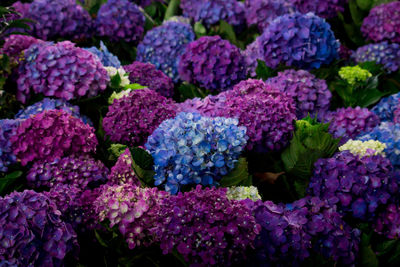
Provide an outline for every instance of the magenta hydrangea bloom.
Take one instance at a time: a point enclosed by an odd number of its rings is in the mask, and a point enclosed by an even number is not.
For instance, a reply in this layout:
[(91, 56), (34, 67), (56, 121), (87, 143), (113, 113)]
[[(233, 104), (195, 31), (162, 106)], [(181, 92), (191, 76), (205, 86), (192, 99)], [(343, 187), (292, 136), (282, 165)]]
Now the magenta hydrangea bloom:
[(306, 14), (305, 13), (311, 12), (322, 18), (327, 18), (327, 19), (336, 17), (339, 12), (344, 12), (345, 8), (347, 4), (348, 0), (326, 0), (322, 1), (316, 0), (288, 0), (299, 12)]
[(96, 151), (97, 141), (94, 128), (84, 123), (79, 119), (64, 111), (60, 110), (48, 110), (29, 118), (20, 123), (14, 135), (10, 139), (14, 153), (24, 167), (28, 162), (50, 162), (68, 155), (87, 153)]
[(27, 174), (27, 180), (29, 185), (34, 188), (45, 187), (51, 188), (58, 184), (69, 184), (82, 189), (89, 187), (94, 187), (106, 181), (109, 171), (101, 161), (93, 159), (93, 158), (87, 155), (82, 155), (78, 156), (74, 155), (55, 160), (52, 162), (35, 162)]
[(314, 115), (317, 113), (328, 111), (332, 95), (325, 81), (317, 78), (312, 74), (304, 70), (298, 70), (298, 71), (290, 69), (282, 72), (279, 72), (277, 76), (272, 78), (268, 79), (267, 83), (271, 84), (273, 87), (278, 89), (290, 96), (296, 101), (296, 113), (298, 118), (304, 118), (309, 114)]
[(108, 112), (103, 120), (103, 127), (107, 136), (109, 137), (111, 141), (128, 145), (143, 145), (146, 141), (148, 136), (158, 127), (160, 123), (167, 119), (174, 117), (176, 115), (175, 106), (172, 100), (170, 100), (149, 89), (142, 89), (140, 90), (136, 90), (121, 98), (114, 100), (113, 104), (109, 106)]
[(30, 190), (26, 190), (23, 192), (15, 192), (4, 197), (0, 197), (0, 218), (1, 230), (0, 241), (0, 262), (8, 261), (13, 266), (61, 266), (65, 257), (68, 253), (75, 252), (78, 247), (77, 240), (77, 236), (70, 224), (64, 222), (61, 218), (61, 214), (52, 201), (42, 193), (38, 193)]
[(192, 83), (204, 88), (215, 91), (222, 91), (230, 88), (241, 80), (245, 79), (246, 75), (245, 61), (238, 48), (219, 36), (204, 36), (195, 41), (189, 43), (185, 52), (181, 57), (178, 68), (179, 74), (182, 80)]
[(137, 83), (141, 85), (146, 86), (150, 89), (155, 91), (161, 95), (167, 97), (172, 97), (174, 92), (174, 84), (171, 78), (166, 75), (161, 71), (156, 69), (154, 65), (150, 63), (144, 63), (136, 61), (131, 64), (123, 67), (128, 74), (129, 72), (129, 79), (131, 83)]
[(399, 239), (400, 237), (400, 208), (398, 205), (391, 203), (393, 204), (389, 204), (383, 212), (379, 213), (374, 223), (374, 231), (390, 239)]
[(258, 60), (262, 60), (262, 56), (260, 52), (260, 46), (257, 37), (257, 39), (248, 45), (245, 50), (241, 52), (244, 58), (246, 66), (246, 73), (251, 77), (256, 77), (256, 71), (258, 64)]
[(114, 41), (120, 41), (122, 40), (136, 44), (141, 40), (144, 32), (145, 17), (142, 13), (137, 5), (127, 0), (109, 0), (100, 7), (95, 22), (95, 26), (98, 36), (107, 37)]
[(374, 42), (387, 41), (395, 43), (400, 43), (400, 1), (394, 1), (393, 2), (381, 4), (371, 9), (368, 16), (364, 20), (361, 29), (363, 35)]
[(17, 62), (20, 56), (21, 57), (22, 56), (22, 52), (33, 44), (43, 42), (42, 40), (26, 35), (22, 35), (14, 34), (16, 35), (11, 35), (6, 38), (5, 37), (5, 42), (2, 48), (0, 48), (0, 54), (5, 54), (15, 62)]
[(30, 96), (31, 92), (44, 94), (46, 96), (52, 96), (68, 100), (84, 97), (92, 97), (105, 90), (109, 81), (109, 77), (106, 70), (96, 56), (68, 41), (53, 44), (49, 43), (31, 45), (29, 49), (25, 50), (25, 60), (20, 66), (18, 72), (19, 76), (17, 82), (18, 86), (17, 99), (24, 103)]
[(119, 156), (119, 157), (116, 163), (111, 169), (111, 171), (108, 177), (108, 184), (113, 185), (117, 185), (124, 184), (128, 183), (136, 186), (140, 186), (140, 182), (134, 171), (132, 167), (132, 159), (131, 154), (128, 148)]

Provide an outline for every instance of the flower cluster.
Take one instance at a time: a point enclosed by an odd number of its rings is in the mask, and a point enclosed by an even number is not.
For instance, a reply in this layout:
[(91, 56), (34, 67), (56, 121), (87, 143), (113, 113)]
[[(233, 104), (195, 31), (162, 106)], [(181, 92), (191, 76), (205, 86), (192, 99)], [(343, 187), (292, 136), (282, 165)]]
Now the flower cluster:
[(181, 56), (185, 51), (188, 43), (192, 42), (195, 38), (195, 35), (191, 26), (185, 23), (170, 21), (172, 22), (167, 22), (160, 26), (148, 31), (143, 40), (137, 47), (137, 61), (151, 63), (173, 80), (174, 82), (178, 82), (179, 78), (178, 70), (178, 66)]
[(52, 162), (46, 162), (42, 163), (38, 162), (34, 163), (27, 175), (28, 184), (32, 187), (37, 188), (44, 186), (45, 187), (51, 188), (58, 184), (67, 184), (75, 186), (81, 189), (84, 189), (89, 186), (93, 187), (107, 180), (108, 170), (101, 161), (96, 160), (89, 156), (85, 155), (79, 156), (71, 156), (58, 159)]
[(200, 21), (208, 26), (210, 26), (217, 23), (221, 20), (223, 20), (234, 26), (242, 26), (245, 22), (245, 9), (244, 4), (238, 1), (234, 0), (181, 0), (180, 6), (183, 11), (183, 15), (186, 17), (193, 18), (195, 22)]
[(357, 138), (364, 141), (369, 140), (376, 140), (381, 142), (386, 145), (385, 153), (387, 158), (389, 158), (395, 168), (400, 168), (400, 124), (394, 124), (390, 122), (383, 122), (373, 129), (365, 132)]
[(336, 17), (338, 12), (344, 12), (345, 7), (348, 1), (349, 0), (326, 0), (322, 1), (314, 0), (291, 0), (289, 1), (300, 13), (306, 13), (311, 12), (315, 14), (320, 17), (329, 19), (330, 18)]
[(166, 97), (172, 97), (174, 93), (174, 84), (171, 78), (169, 77), (161, 71), (156, 69), (155, 65), (148, 63), (144, 63), (136, 61), (131, 64), (124, 66), (125, 71), (129, 74), (129, 79), (131, 83), (137, 83), (147, 87)]
[(375, 155), (381, 155), (385, 156), (384, 150), (386, 149), (386, 144), (383, 143), (379, 141), (373, 140), (362, 141), (358, 140), (349, 140), (343, 145), (339, 147), (339, 151), (346, 151), (344, 150), (350, 151), (353, 155), (357, 155), (361, 157)]
[(348, 83), (348, 84), (353, 86), (361, 82), (365, 82), (368, 78), (372, 77), (372, 75), (368, 70), (364, 69), (363, 70), (360, 66), (356, 65), (357, 66), (348, 66), (342, 67), (339, 71), (339, 76)]
[(329, 24), (323, 19), (311, 13), (303, 14), (295, 13), (293, 14), (288, 14), (278, 17), (266, 28), (264, 32), (259, 38), (261, 55), (263, 59), (269, 67), (274, 68), (282, 63), (288, 66), (293, 66), (308, 69), (319, 68), (324, 64), (329, 64), (338, 57), (339, 43), (335, 38), (334, 34)]
[(129, 78), (128, 75), (123, 67), (116, 68), (111, 66), (105, 67), (106, 70), (108, 75), (110, 78), (110, 85), (112, 82), (114, 77), (117, 75), (119, 76), (119, 84), (118, 86), (123, 88), (128, 85), (130, 84)]
[(213, 91), (230, 89), (234, 85), (241, 80), (245, 79), (246, 75), (245, 61), (238, 48), (227, 41), (218, 36), (204, 36), (190, 43), (180, 59), (178, 68), (181, 79), (188, 82)]
[(227, 188), (227, 192), (226, 195), (228, 199), (233, 200), (239, 200), (250, 199), (254, 201), (261, 200), (261, 197), (258, 191), (257, 187), (253, 186), (233, 186), (235, 187), (231, 187)]
[(238, 127), (238, 120), (219, 117), (213, 118), (203, 117), (197, 113), (179, 113), (174, 119), (164, 120), (149, 138), (145, 146), (153, 157), (155, 165), (154, 169), (156, 173), (154, 177), (156, 186), (164, 186), (165, 190), (173, 194), (177, 193), (182, 185), (186, 185), (201, 184), (206, 186), (211, 185), (217, 185), (222, 176), (226, 175), (234, 168), (245, 145), (246, 145), (246, 127)]
[(246, 67), (246, 73), (251, 77), (256, 77), (256, 70), (258, 65), (258, 61), (256, 61), (261, 59), (259, 43), (257, 37), (257, 39), (248, 45), (245, 50), (241, 52), (244, 58)]
[(400, 100), (396, 107), (396, 110), (394, 112), (394, 123), (399, 124), (400, 124)]
[(364, 19), (361, 28), (363, 35), (374, 42), (378, 42), (386, 40), (390, 42), (399, 43), (400, 41), (400, 2), (394, 1), (395, 2), (381, 4), (371, 9), (368, 16)]
[(26, 17), (36, 22), (32, 24), (32, 34), (37, 37), (46, 40), (52, 39), (58, 37), (78, 39), (89, 37), (92, 29), (92, 22), (89, 13), (81, 6), (77, 4), (75, 0), (35, 0), (30, 4), (25, 16)]
[(387, 206), (385, 210), (378, 215), (374, 223), (374, 229), (377, 233), (381, 234), (390, 239), (396, 239), (400, 238), (400, 209), (398, 205), (392, 203)]
[(4, 44), (2, 48), (0, 48), (0, 54), (5, 54), (9, 57), (11, 58), (14, 63), (17, 63), (19, 59), (23, 56), (22, 52), (33, 44), (42, 42), (42, 40), (37, 39), (33, 37), (26, 35), (10, 35), (10, 36), (6, 38)]
[(379, 103), (371, 109), (380, 119), (383, 123), (384, 121), (393, 122), (394, 120), (394, 113), (399, 105), (398, 104), (400, 101), (400, 93), (398, 93), (381, 99)]
[(200, 185), (194, 190), (164, 199), (160, 208), (158, 229), (156, 230), (156, 234), (161, 242), (160, 246), (164, 254), (172, 252), (174, 248), (181, 254), (186, 261), (196, 266), (205, 265), (231, 266), (237, 264), (246, 257), (248, 249), (253, 247), (253, 242), (259, 233), (260, 227), (256, 222), (249, 209), (239, 201), (229, 200), (226, 196), (226, 189), (206, 188), (202, 189)]
[(393, 168), (389, 160), (382, 155), (362, 156), (352, 154), (350, 151), (344, 151), (336, 154), (331, 158), (318, 160), (315, 164), (314, 174), (311, 178), (308, 190), (310, 194), (326, 200), (331, 204), (336, 204), (340, 212), (351, 215), (355, 218), (363, 220), (369, 220), (375, 217), (377, 209), (388, 202), (392, 196), (399, 190), (399, 186), (394, 176)]
[(296, 113), (298, 118), (304, 118), (309, 114), (314, 115), (317, 113), (328, 111), (332, 95), (325, 81), (317, 78), (312, 74), (304, 70), (286, 70), (281, 72), (275, 77), (269, 79), (267, 83), (291, 96), (296, 102)]
[(43, 194), (28, 190), (22, 192), (16, 192), (4, 197), (0, 197), (0, 223), (2, 226), (0, 248), (0, 262), (8, 261), (11, 266), (58, 266), (62, 264), (64, 259), (68, 253), (73, 252), (77, 247), (77, 237), (70, 224), (66, 223), (61, 220), (61, 214), (53, 202)]
[(97, 140), (92, 127), (84, 123), (79, 119), (62, 110), (48, 110), (29, 118), (20, 123), (15, 134), (10, 139), (14, 153), (24, 167), (28, 162), (37, 161), (50, 162), (68, 155), (88, 153), (96, 150)]
[(29, 49), (25, 50), (25, 60), (20, 66), (18, 72), (19, 76), (17, 82), (18, 86), (17, 99), (25, 103), (32, 90), (36, 93), (42, 93), (46, 96), (52, 96), (68, 100), (85, 96), (90, 97), (96, 96), (99, 91), (105, 90), (109, 79), (106, 71), (97, 57), (86, 50), (77, 47), (72, 43), (68, 41), (53, 44), (48, 43), (44, 44), (37, 44), (31, 45)]
[(103, 127), (107, 136), (109, 136), (111, 141), (123, 144), (132, 145), (143, 145), (146, 141), (148, 136), (165, 120), (173, 117), (176, 115), (174, 103), (170, 100), (149, 89), (143, 89), (130, 92), (128, 95), (119, 99), (115, 99), (103, 120)]
[(140, 181), (139, 180), (136, 176), (134, 171), (132, 167), (132, 158), (129, 149), (126, 149), (118, 158), (118, 159), (116, 163), (111, 169), (111, 171), (108, 177), (108, 184), (113, 185), (127, 184), (127, 183), (138, 186), (140, 185)]
[(220, 93), (218, 96), (209, 95), (203, 99), (199, 98), (187, 99), (185, 102), (177, 104), (177, 108), (178, 112), (192, 112), (201, 114), (203, 116), (210, 117), (214, 117), (218, 116), (216, 112), (222, 112), (226, 99), (225, 93)]
[(11, 135), (12, 137), (15, 133), (16, 129), (18, 126), (18, 121), (16, 120), (15, 120), (4, 119), (0, 120), (0, 172), (5, 172), (9, 169), (6, 167), (11, 164), (16, 162), (16, 158), (14, 154), (13, 155), (12, 146), (10, 141)]
[(400, 44), (394, 43), (390, 44), (385, 41), (380, 43), (372, 44), (368, 44), (364, 46), (360, 47), (353, 53), (352, 58), (358, 63), (373, 61), (377, 64), (383, 65), (384, 69), (389, 73), (397, 71), (400, 67)]
[(107, 48), (101, 40), (100, 43), (100, 49), (94, 46), (89, 48), (85, 48), (85, 49), (98, 57), (103, 65), (104, 66), (108, 67), (109, 66), (116, 68), (120, 68), (121, 66), (121, 64), (117, 56), (114, 55), (110, 52), (109, 52)]
[(137, 5), (127, 0), (109, 0), (100, 7), (94, 24), (98, 36), (107, 37), (113, 41), (118, 41), (122, 40), (136, 44), (140, 41), (144, 32), (145, 17), (142, 13)]

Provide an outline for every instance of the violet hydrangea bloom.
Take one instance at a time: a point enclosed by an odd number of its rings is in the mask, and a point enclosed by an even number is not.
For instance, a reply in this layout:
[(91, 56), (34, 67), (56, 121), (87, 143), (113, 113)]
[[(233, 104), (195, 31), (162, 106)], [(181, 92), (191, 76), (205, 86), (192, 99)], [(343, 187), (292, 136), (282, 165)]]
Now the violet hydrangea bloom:
[(121, 68), (121, 64), (117, 56), (113, 55), (112, 53), (108, 51), (108, 49), (102, 41), (100, 41), (100, 49), (94, 46), (89, 48), (85, 48), (85, 49), (98, 57), (103, 65), (104, 66), (109, 66), (117, 68)]
[(400, 100), (400, 93), (397, 93), (381, 99), (379, 103), (370, 110), (375, 113), (380, 119), (383, 123), (385, 121), (392, 122), (394, 121), (395, 113), (396, 109), (398, 109)]
[(113, 41), (118, 41), (122, 40), (136, 44), (140, 41), (144, 32), (145, 17), (142, 13), (137, 5), (127, 0), (109, 0), (100, 7), (95, 22), (95, 26), (98, 36), (111, 38), (109, 39)]
[(172, 97), (174, 92), (174, 84), (171, 78), (169, 77), (161, 71), (156, 69), (155, 65), (148, 63), (144, 63), (136, 61), (131, 64), (123, 66), (125, 70), (129, 75), (129, 79), (131, 83), (137, 83), (143, 86), (147, 86), (150, 89), (155, 91), (161, 95), (168, 97)]
[(64, 99), (69, 100), (81, 97), (91, 97), (95, 96), (101, 91), (106, 89), (109, 79), (107, 72), (97, 57), (91, 53), (81, 48), (75, 47), (75, 44), (67, 41), (54, 44), (48, 43), (31, 45), (29, 49), (25, 50), (25, 60), (20, 66), (18, 72), (19, 76), (17, 82), (18, 86), (17, 99), (25, 103), (31, 92), (44, 94), (46, 96), (52, 96)]
[(246, 73), (251, 77), (255, 77), (257, 76), (256, 71), (258, 64), (258, 60), (261, 60), (262, 58), (260, 51), (259, 43), (257, 37), (257, 39), (248, 45), (245, 50), (241, 52), (244, 58), (246, 67)]
[(275, 77), (268, 79), (267, 83), (271, 84), (274, 87), (286, 93), (296, 101), (296, 113), (298, 118), (303, 118), (307, 116), (307, 114), (315, 115), (316, 113), (328, 111), (332, 95), (325, 81), (317, 78), (312, 74), (304, 70), (286, 70), (281, 72)]
[(265, 30), (263, 34), (259, 37), (260, 47), (260, 52), (268, 67), (275, 68), (280, 64), (284, 64), (288, 66), (293, 66), (306, 69), (320, 68), (324, 64), (328, 64), (338, 58), (338, 51), (341, 44), (335, 38), (334, 34), (329, 24), (323, 19), (311, 13), (303, 14), (297, 13), (287, 14), (276, 18)]
[(328, 19), (336, 17), (338, 12), (344, 12), (345, 8), (347, 4), (348, 0), (326, 0), (322, 1), (316, 0), (288, 0), (299, 12), (306, 14), (305, 13), (311, 12), (315, 14), (320, 17)]
[(156, 186), (163, 186), (164, 189), (172, 194), (176, 194), (180, 189), (182, 185), (192, 185), (201, 184), (206, 186), (211, 185), (218, 185), (218, 181), (232, 170), (246, 144), (247, 137), (245, 127), (239, 127), (236, 119), (217, 117), (213, 118), (203, 117), (197, 113), (180, 113), (173, 119), (165, 120), (149, 137), (145, 146), (154, 159), (155, 183)]
[(230, 43), (229, 41), (221, 39), (221, 36), (204, 36), (195, 41), (191, 42), (181, 57), (179, 63), (178, 71), (181, 79), (188, 82), (213, 91), (223, 91), (229, 89), (239, 81), (245, 79), (246, 75), (245, 61), (238, 48)]
[(139, 186), (140, 182), (134, 171), (132, 167), (132, 157), (130, 152), (128, 148), (118, 157), (117, 163), (116, 161), (115, 165), (111, 168), (111, 171), (108, 177), (108, 181), (107, 183), (111, 185), (117, 185), (129, 183), (133, 185)]
[(376, 216), (376, 210), (384, 205), (396, 194), (399, 189), (399, 185), (397, 179), (395, 178), (392, 165), (389, 159), (381, 155), (364, 156), (354, 155), (348, 151), (343, 151), (335, 154), (332, 158), (326, 159), (321, 159), (316, 162), (314, 172), (309, 184), (308, 191), (311, 195), (316, 196), (338, 206), (338, 210), (344, 214), (350, 215), (357, 219), (366, 220), (370, 220)]
[(400, 100), (396, 107), (396, 110), (394, 112), (394, 123), (399, 124), (400, 124)]
[(385, 41), (384, 40), (395, 43), (400, 43), (400, 2), (394, 1), (390, 3), (384, 3), (375, 7), (370, 10), (369, 15), (365, 18), (361, 27), (361, 30), (364, 36), (375, 42)]
[(17, 129), (15, 134), (10, 139), (14, 153), (23, 166), (30, 162), (50, 162), (68, 155), (80, 154), (94, 152), (96, 149), (97, 141), (94, 128), (84, 123), (79, 119), (62, 110), (48, 110), (29, 118), (21, 122)]
[(386, 71), (390, 73), (395, 72), (400, 68), (400, 44), (394, 43), (390, 44), (385, 41), (380, 43), (372, 44), (368, 44), (358, 48), (353, 54), (352, 57), (358, 65), (360, 63), (372, 61), (383, 66)]
[(0, 54), (6, 54), (13, 62), (17, 63), (19, 58), (22, 57), (22, 52), (33, 44), (43, 42), (42, 40), (34, 38), (34, 37), (26, 35), (22, 35), (14, 34), (5, 38), (5, 42), (2, 48), (0, 48)]
[(146, 141), (148, 136), (152, 134), (155, 129), (165, 120), (173, 117), (176, 115), (174, 102), (149, 89), (141, 89), (133, 91), (119, 99), (115, 99), (112, 105), (110, 105), (107, 113), (103, 120), (103, 126), (105, 133), (110, 139), (111, 141), (128, 145), (143, 145)]
[(61, 218), (61, 214), (52, 201), (42, 193), (38, 193), (30, 190), (26, 190), (23, 192), (15, 192), (4, 197), (0, 197), (0, 222), (2, 226), (0, 248), (0, 262), (8, 261), (14, 265), (10, 266), (60, 266), (67, 254), (73, 252), (77, 247), (77, 236), (70, 224), (64, 222)]
[(10, 139), (15, 133), (19, 122), (16, 120), (3, 119), (1, 120), (0, 121), (0, 172), (5, 172), (9, 169), (6, 167), (11, 164), (16, 162), (16, 157), (13, 152), (12, 147), (12, 143), (11, 145)]
[(390, 239), (396, 239), (400, 238), (400, 207), (397, 205), (392, 203), (387, 206), (385, 210), (379, 214), (378, 215), (374, 223), (374, 228), (375, 232), (381, 234)]
[(147, 62), (153, 64), (156, 68), (160, 70), (175, 82), (179, 82), (178, 66), (180, 58), (186, 49), (188, 43), (192, 42), (195, 38), (195, 34), (190, 24), (178, 22), (168, 21), (162, 25), (154, 28), (148, 31), (142, 41), (137, 48), (137, 56), (136, 60), (142, 62)]

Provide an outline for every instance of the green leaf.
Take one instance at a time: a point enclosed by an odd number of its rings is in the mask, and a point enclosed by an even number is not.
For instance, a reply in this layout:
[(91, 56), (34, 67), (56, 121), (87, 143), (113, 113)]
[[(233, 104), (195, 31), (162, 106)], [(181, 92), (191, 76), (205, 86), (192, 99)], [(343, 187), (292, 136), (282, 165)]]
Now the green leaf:
[(0, 195), (2, 196), (4, 192), (10, 188), (21, 176), (24, 173), (21, 171), (15, 171), (5, 176), (0, 178)]
[(246, 159), (247, 158), (239, 158), (238, 162), (236, 164), (235, 168), (227, 175), (221, 178), (220, 185), (223, 187), (238, 186), (244, 184), (248, 184), (251, 178), (248, 172), (248, 163)]
[(197, 38), (204, 36), (207, 34), (207, 31), (204, 25), (199, 21), (194, 24), (194, 31), (196, 35)]
[(370, 11), (369, 10), (371, 7), (373, 3), (373, 0), (356, 0), (357, 6), (361, 9), (366, 11)]
[(397, 245), (399, 241), (397, 240), (388, 240), (378, 243), (377, 248), (378, 249), (376, 249), (379, 254), (379, 256), (381, 256), (388, 253)]
[(237, 44), (237, 38), (234, 30), (232, 25), (223, 20), (220, 20), (219, 28), (220, 34), (223, 37), (228, 40), (233, 44)]
[(108, 248), (107, 241), (106, 243), (98, 232), (97, 230), (94, 230), (95, 234), (95, 236), (100, 245), (106, 248)]
[(148, 88), (147, 86), (143, 86), (137, 83), (133, 83), (135, 84), (129, 84), (124, 87), (124, 90), (128, 90), (129, 89), (134, 90), (138, 90)]
[(132, 167), (136, 175), (139, 179), (141, 182), (142, 186), (153, 186), (154, 184), (154, 174), (153, 168), (154, 162), (152, 156), (145, 150), (141, 148), (137, 147), (131, 147), (130, 150), (132, 158)]
[(371, 235), (367, 235), (366, 233), (363, 233), (361, 237), (360, 248), (360, 253), (361, 259), (360, 266), (371, 267), (377, 267), (379, 266), (379, 262), (377, 257), (370, 245), (370, 243)]
[(382, 65), (377, 64), (375, 61), (368, 61), (366, 62), (361, 63), (357, 64), (363, 69), (365, 69), (367, 70), (374, 75), (374, 76), (379, 74), (382, 73)]
[(397, 242), (396, 246), (394, 250), (391, 254), (392, 255), (388, 260), (388, 264), (391, 266), (398, 266), (400, 263), (400, 242)]
[(167, 20), (172, 17), (176, 15), (179, 8), (180, 0), (171, 0), (168, 5), (167, 9), (165, 13), (164, 20)]
[(362, 23), (364, 18), (362, 11), (358, 8), (356, 1), (357, 0), (350, 0), (349, 3), (349, 7), (351, 15), (352, 18), (356, 26), (361, 26)]
[(183, 82), (178, 88), (178, 90), (180, 94), (180, 100), (183, 101), (187, 99), (192, 99), (196, 97), (198, 97), (203, 98), (209, 94), (207, 91), (205, 93), (203, 90), (196, 86), (192, 84), (186, 83), (188, 82)]
[(261, 60), (257, 60), (258, 64), (256, 70), (257, 79), (258, 78), (264, 80), (266, 80), (276, 75), (276, 71), (273, 69), (267, 66), (265, 62)]
[(118, 72), (117, 74), (112, 77), (111, 78), (111, 88), (120, 88), (121, 80), (121, 78)]
[(114, 160), (118, 159), (119, 156), (124, 153), (127, 147), (126, 145), (120, 144), (111, 144), (111, 145), (108, 149), (109, 154), (110, 152), (110, 160)]

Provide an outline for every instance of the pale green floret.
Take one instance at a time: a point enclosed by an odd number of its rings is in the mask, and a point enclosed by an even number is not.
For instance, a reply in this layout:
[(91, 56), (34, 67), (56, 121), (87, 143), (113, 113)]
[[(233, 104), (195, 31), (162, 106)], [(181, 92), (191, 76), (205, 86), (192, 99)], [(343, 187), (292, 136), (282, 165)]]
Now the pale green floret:
[(386, 148), (386, 144), (383, 143), (375, 140), (362, 141), (356, 140), (349, 140), (348, 142), (343, 145), (339, 147), (339, 151), (343, 151), (347, 150), (351, 152), (354, 155), (364, 156), (381, 155), (385, 155), (385, 153), (383, 152)]
[(243, 186), (239, 186), (237, 187), (229, 187), (227, 193), (227, 195), (228, 199), (233, 200), (239, 200), (250, 199), (254, 201), (259, 200), (261, 200), (261, 196), (259, 194), (257, 187), (251, 186), (247, 187)]
[(342, 67), (339, 71), (339, 76), (349, 84), (354, 86), (355, 85), (359, 82), (363, 82), (367, 80), (368, 78), (372, 77), (372, 74), (367, 70), (361, 68), (360, 66), (356, 65), (357, 66), (352, 66)]

